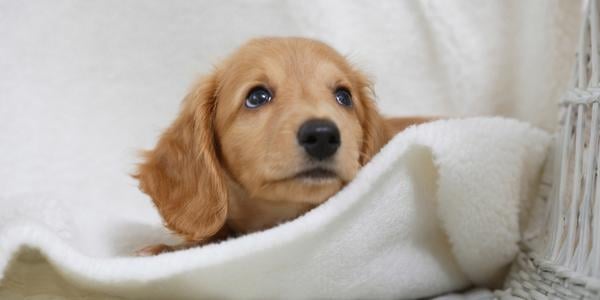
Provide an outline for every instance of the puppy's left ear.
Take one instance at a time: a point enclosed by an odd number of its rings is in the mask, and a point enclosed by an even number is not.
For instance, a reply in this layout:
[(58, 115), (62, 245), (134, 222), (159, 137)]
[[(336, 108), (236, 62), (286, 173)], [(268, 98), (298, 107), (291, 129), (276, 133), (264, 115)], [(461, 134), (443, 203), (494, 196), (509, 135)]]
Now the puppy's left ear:
[(203, 79), (186, 97), (179, 115), (173, 123), (162, 135), (155, 148), (145, 153), (145, 161), (141, 164), (135, 177), (139, 180), (141, 189), (151, 197), (167, 227), (184, 237), (189, 242), (204, 242), (216, 236), (222, 229), (226, 220), (227, 210), (227, 190), (224, 177), (224, 171), (218, 159), (217, 151), (218, 147), (215, 136), (213, 120), (215, 116), (217, 80), (214, 74)]
[(361, 152), (359, 161), (361, 165), (365, 165), (388, 141), (388, 137), (387, 128), (384, 119), (380, 114), (376, 106), (374, 99), (374, 95), (371, 81), (363, 74), (357, 71), (355, 71), (357, 81), (359, 86), (358, 90), (360, 101), (362, 108), (359, 112), (359, 117), (363, 131), (363, 138), (361, 148)]

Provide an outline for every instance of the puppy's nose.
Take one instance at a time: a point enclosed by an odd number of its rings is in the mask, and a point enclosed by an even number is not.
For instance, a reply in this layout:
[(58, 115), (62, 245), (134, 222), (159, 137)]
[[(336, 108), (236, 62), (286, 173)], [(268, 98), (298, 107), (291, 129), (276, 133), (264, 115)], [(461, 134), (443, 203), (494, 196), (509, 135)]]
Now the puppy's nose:
[(297, 135), (297, 139), (299, 143), (311, 157), (320, 160), (326, 159), (334, 154), (341, 144), (340, 134), (336, 124), (328, 120), (318, 119), (312, 119), (305, 122), (300, 128)]

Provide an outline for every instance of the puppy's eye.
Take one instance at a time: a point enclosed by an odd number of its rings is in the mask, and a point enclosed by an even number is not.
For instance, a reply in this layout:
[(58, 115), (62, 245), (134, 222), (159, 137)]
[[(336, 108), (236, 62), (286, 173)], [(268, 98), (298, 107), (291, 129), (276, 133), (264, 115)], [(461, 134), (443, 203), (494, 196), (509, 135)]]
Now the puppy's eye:
[(251, 109), (256, 108), (265, 104), (271, 101), (272, 97), (271, 93), (265, 88), (263, 87), (255, 87), (248, 93), (245, 104), (246, 107)]
[(337, 102), (342, 105), (344, 106), (351, 107), (352, 105), (352, 97), (349, 91), (345, 88), (338, 88), (335, 92), (335, 97)]

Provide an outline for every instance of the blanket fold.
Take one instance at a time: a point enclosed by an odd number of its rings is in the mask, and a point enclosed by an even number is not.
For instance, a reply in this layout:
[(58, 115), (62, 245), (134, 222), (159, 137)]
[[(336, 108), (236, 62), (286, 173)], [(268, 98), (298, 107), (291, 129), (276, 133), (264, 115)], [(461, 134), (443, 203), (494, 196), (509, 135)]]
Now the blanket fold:
[[(11, 216), (10, 222), (0, 222), (0, 296), (29, 295), (47, 290), (42, 281), (29, 280), (25, 272), (34, 265), (57, 280), (67, 293), (82, 295), (109, 295), (138, 299), (195, 299), (199, 298), (246, 299), (295, 299), (318, 298), (355, 299), (428, 297), (478, 284), (491, 284), (498, 278), (516, 253), (521, 230), (519, 216), (534, 192), (550, 139), (549, 135), (524, 123), (502, 118), (474, 118), (458, 120), (443, 120), (410, 128), (398, 135), (362, 169), (355, 180), (328, 201), (300, 218), (271, 229), (213, 245), (150, 257), (134, 257), (128, 254), (144, 243), (164, 242), (162, 235), (153, 236), (131, 225), (138, 206), (132, 204), (111, 219), (112, 227), (94, 231), (94, 238), (107, 249), (102, 255), (90, 250), (85, 227), (48, 226), (64, 219), (82, 219), (93, 215), (96, 208), (92, 206), (75, 211), (60, 205), (49, 207), (46, 213), (61, 220), (38, 222), (33, 221), (37, 206), (8, 202), (14, 207), (0, 211), (0, 220), (19, 210), (19, 217)], [(26, 248), (36, 248), (42, 256), (27, 254)], [(76, 220), (72, 224), (83, 224)]]

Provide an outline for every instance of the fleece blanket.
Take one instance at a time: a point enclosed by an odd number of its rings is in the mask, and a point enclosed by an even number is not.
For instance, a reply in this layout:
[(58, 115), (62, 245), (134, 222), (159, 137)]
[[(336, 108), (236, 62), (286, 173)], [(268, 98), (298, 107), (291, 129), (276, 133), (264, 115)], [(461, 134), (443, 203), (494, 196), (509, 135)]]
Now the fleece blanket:
[[(338, 298), (343, 299), (390, 298), (397, 299), (427, 297), (467, 287), (473, 284), (489, 285), (499, 278), (516, 253), (520, 234), (520, 213), (534, 190), (550, 136), (521, 122), (498, 118), (475, 118), (460, 120), (445, 120), (410, 128), (397, 136), (361, 170), (355, 180), (325, 203), (301, 217), (272, 229), (211, 245), (152, 257), (132, 257), (134, 246), (165, 241), (158, 237), (150, 238), (139, 227), (120, 221), (111, 231), (95, 232), (62, 223), (77, 219), (99, 222), (104, 216), (96, 216), (94, 207), (73, 210), (48, 203), (42, 197), (27, 204), (44, 210), (46, 224), (14, 205), (1, 211), (2, 220), (13, 218), (0, 227), (0, 267), (4, 286), (0, 296), (20, 296), (43, 292), (48, 280), (39, 280), (43, 274), (61, 277), (59, 284), (80, 295), (82, 288), (100, 294), (139, 299), (276, 299)], [(103, 247), (120, 249), (103, 257), (88, 249), (90, 239), (104, 242)], [(27, 248), (37, 249), (41, 256), (27, 251), (19, 256)], [(136, 215), (134, 208), (121, 214)], [(122, 248), (124, 240), (131, 246)]]

